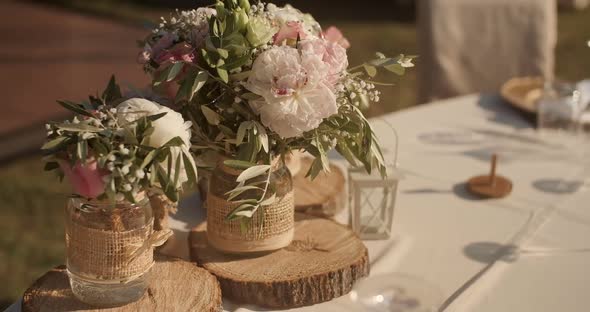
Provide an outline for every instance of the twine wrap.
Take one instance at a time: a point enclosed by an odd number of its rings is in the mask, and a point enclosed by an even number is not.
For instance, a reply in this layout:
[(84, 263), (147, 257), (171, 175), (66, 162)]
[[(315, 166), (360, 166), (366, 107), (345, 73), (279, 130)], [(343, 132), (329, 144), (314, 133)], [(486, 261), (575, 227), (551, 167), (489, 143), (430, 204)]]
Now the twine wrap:
[[(66, 230), (66, 238), (68, 269), (72, 273), (84, 278), (95, 280), (118, 281), (123, 283), (128, 282), (146, 273), (154, 263), (152, 246), (158, 244), (163, 237), (169, 237), (169, 233), (153, 232), (153, 219), (143, 227), (126, 231), (113, 231), (93, 229), (72, 221), (68, 222)], [(148, 247), (145, 242), (149, 242)]]
[(226, 221), (226, 216), (239, 205), (209, 193), (207, 199), (208, 208), (207, 215), (207, 233), (210, 243), (216, 248), (223, 251), (237, 253), (276, 250), (287, 246), (292, 240), (294, 232), (294, 201), (293, 190), (281, 197), (277, 198), (275, 202), (270, 205), (262, 207), (263, 213), (260, 211), (255, 212), (249, 223), (247, 230), (242, 231), (239, 220)]

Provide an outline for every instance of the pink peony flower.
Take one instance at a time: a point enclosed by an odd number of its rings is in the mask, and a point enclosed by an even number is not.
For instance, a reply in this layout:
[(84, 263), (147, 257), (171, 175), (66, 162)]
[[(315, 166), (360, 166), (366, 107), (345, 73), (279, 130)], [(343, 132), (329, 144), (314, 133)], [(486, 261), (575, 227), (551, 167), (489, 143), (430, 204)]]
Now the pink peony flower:
[(298, 49), (288, 46), (278, 46), (263, 52), (254, 62), (251, 73), (245, 86), (250, 91), (263, 97), (261, 100), (249, 101), (250, 106), (260, 115), (263, 124), (284, 138), (296, 137), (307, 131), (317, 128), (323, 119), (337, 113), (338, 108), (335, 95), (326, 81), (326, 77), (329, 73), (329, 68), (317, 54), (309, 53), (310, 54), (301, 53)]
[(154, 61), (161, 65), (170, 62), (182, 61), (187, 62), (193, 62), (195, 58), (194, 51), (193, 47), (186, 43), (178, 43), (171, 48), (167, 50), (163, 50), (160, 55), (154, 55)]
[(329, 67), (329, 73), (326, 79), (332, 86), (337, 82), (348, 67), (348, 61), (346, 49), (339, 44), (323, 39), (311, 39), (309, 40), (304, 40), (299, 43), (299, 48), (303, 54), (311, 54), (316, 55), (321, 58), (323, 62)]
[(105, 185), (102, 178), (106, 175), (103, 171), (98, 168), (98, 165), (96, 160), (92, 158), (87, 160), (86, 164), (82, 164), (78, 161), (73, 167), (65, 160), (60, 160), (59, 164), (66, 177), (67, 177), (71, 184), (75, 193), (86, 198), (95, 198), (104, 193)]
[(323, 37), (327, 40), (338, 44), (344, 48), (347, 49), (351, 46), (349, 42), (343, 35), (341, 31), (337, 28), (333, 26), (331, 26), (323, 32)]
[(298, 21), (290, 21), (285, 23), (273, 37), (273, 43), (276, 45), (281, 45), (284, 41), (289, 39), (296, 40), (299, 38), (301, 39), (305, 39), (306, 35), (302, 26), (302, 23)]

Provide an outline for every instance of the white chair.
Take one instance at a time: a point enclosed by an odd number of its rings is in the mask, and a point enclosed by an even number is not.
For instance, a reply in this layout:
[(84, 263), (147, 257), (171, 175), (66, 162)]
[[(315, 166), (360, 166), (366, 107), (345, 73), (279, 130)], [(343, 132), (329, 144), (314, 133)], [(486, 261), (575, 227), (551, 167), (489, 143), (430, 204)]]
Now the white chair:
[(519, 76), (543, 76), (551, 79), (554, 69), (554, 53), (557, 37), (557, 13), (555, 0), (421, 0), (416, 2), (418, 7), (419, 77), (419, 87), (418, 102), (422, 103), (442, 98), (477, 92), (496, 92), (507, 79)]

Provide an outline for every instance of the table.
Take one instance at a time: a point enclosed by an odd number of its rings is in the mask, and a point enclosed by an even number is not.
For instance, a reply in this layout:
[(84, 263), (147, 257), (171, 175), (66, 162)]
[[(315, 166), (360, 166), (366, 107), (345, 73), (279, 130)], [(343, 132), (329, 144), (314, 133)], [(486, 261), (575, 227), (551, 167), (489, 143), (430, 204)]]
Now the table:
[[(455, 296), (445, 311), (587, 311), (590, 301), (587, 295), (590, 283), (590, 194), (587, 188), (590, 176), (590, 164), (579, 159), (588, 159), (588, 150), (538, 136), (528, 122), (494, 95), (470, 95), (419, 106), (381, 117), (372, 121), (386, 151), (387, 157), (391, 157), (394, 144), (385, 121), (395, 127), (400, 138), (399, 165), (406, 177), (399, 185), (392, 239), (387, 241), (367, 241), (373, 275), (389, 272), (400, 272), (419, 276), (440, 288), (444, 296)], [(515, 185), (510, 197), (498, 200), (479, 200), (469, 195), (462, 185), (470, 176), (488, 172), (491, 153), (499, 154), (498, 173), (510, 177)], [(181, 203), (180, 211), (170, 223), (177, 235), (166, 251), (187, 258), (186, 232), (203, 218), (197, 197), (192, 197)], [(348, 305), (345, 297), (333, 301), (289, 311), (344, 311)], [(225, 311), (261, 311), (255, 307), (238, 306), (224, 301)], [(482, 275), (467, 287), (466, 283), (482, 271)], [(520, 248), (517, 254), (498, 252), (515, 250), (516, 246)], [(8, 311), (19, 311), (17, 305)]]

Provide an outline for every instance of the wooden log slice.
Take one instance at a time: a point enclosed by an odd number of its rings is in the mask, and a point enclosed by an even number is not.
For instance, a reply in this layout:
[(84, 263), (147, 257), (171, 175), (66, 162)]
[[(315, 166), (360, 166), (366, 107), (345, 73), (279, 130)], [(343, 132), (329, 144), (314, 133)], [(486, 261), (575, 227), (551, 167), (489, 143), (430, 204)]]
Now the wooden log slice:
[(22, 311), (27, 312), (62, 311), (85, 311), (89, 312), (96, 311), (128, 312), (143, 311), (209, 311), (214, 312), (221, 311), (221, 290), (219, 284), (215, 277), (203, 269), (198, 267), (193, 263), (174, 258), (163, 256), (158, 256), (152, 272), (152, 285), (140, 300), (120, 307), (102, 309), (90, 306), (77, 300), (72, 293), (65, 266), (59, 266), (49, 271), (35, 282), (24, 294), (22, 304)]
[(208, 270), (219, 279), (224, 297), (239, 303), (247, 303), (272, 308), (290, 308), (324, 302), (343, 295), (350, 291), (357, 280), (369, 274), (369, 262), (367, 249), (359, 238), (350, 230), (344, 226), (329, 220), (296, 213), (295, 237), (290, 246), (272, 253), (255, 256), (239, 256), (222, 254), (207, 244), (206, 224), (200, 225), (192, 230), (189, 236), (189, 243), (191, 259)]
[(298, 174), (294, 175), (293, 182), (295, 193), (295, 207), (296, 211), (315, 216), (331, 218), (344, 209), (346, 197), (345, 190), (345, 178), (343, 172), (337, 165), (330, 164), (331, 172), (327, 173), (321, 172), (313, 181), (305, 176), (312, 163), (312, 159), (304, 156), (301, 160), (301, 169)]

